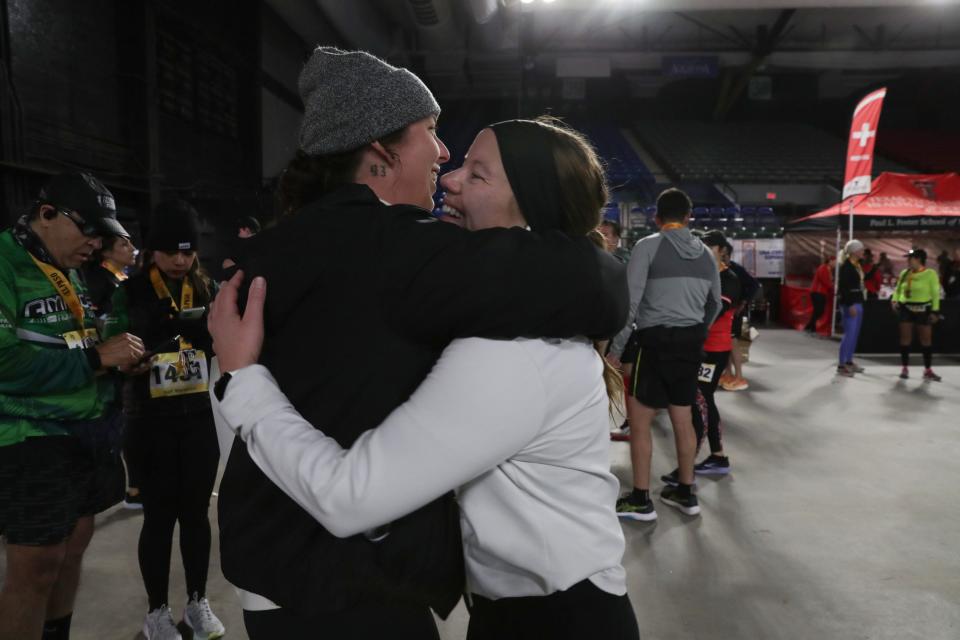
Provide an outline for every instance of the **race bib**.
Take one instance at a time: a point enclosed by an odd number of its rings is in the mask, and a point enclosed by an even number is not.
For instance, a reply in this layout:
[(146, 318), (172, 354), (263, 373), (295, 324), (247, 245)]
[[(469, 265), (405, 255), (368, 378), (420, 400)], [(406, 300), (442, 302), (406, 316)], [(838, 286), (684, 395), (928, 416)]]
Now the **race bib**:
[(151, 360), (150, 383), (150, 394), (152, 398), (168, 397), (207, 392), (208, 388), (208, 369), (205, 353), (201, 350), (188, 349), (178, 352), (156, 354)]
[(96, 328), (87, 328), (89, 329), (71, 331), (63, 333), (62, 336), (67, 345), (68, 349), (83, 349), (95, 346), (99, 343), (99, 336)]
[(925, 304), (905, 304), (904, 306), (910, 311), (914, 313), (924, 313), (929, 311), (929, 305)]
[(711, 383), (717, 365), (714, 363), (702, 363), (699, 368), (698, 382)]

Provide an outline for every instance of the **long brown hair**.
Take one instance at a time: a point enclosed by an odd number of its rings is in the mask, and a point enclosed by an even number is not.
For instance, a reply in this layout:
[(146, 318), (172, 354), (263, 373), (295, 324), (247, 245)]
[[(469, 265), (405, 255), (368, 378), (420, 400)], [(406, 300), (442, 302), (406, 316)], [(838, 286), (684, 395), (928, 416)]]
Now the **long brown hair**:
[[(552, 152), (561, 189), (561, 207), (560, 214), (562, 231), (570, 235), (586, 235), (602, 249), (606, 248), (605, 238), (597, 229), (602, 219), (601, 211), (610, 197), (603, 164), (592, 145), (584, 135), (557, 118), (550, 116), (540, 116), (534, 120), (551, 132)], [(624, 395), (624, 385), (621, 373), (610, 364), (605, 357), (606, 341), (595, 341), (594, 345), (603, 363), (603, 378), (610, 404), (611, 416), (615, 411), (616, 402)]]

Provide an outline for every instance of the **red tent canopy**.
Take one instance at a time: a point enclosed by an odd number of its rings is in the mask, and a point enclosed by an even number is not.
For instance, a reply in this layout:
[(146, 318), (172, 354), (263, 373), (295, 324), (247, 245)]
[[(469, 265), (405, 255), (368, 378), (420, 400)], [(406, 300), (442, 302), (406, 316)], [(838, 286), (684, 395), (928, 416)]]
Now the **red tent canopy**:
[(907, 231), (949, 229), (960, 230), (960, 176), (956, 173), (934, 174), (904, 174), (887, 172), (879, 175), (873, 182), (871, 191), (867, 194), (855, 196), (844, 202), (812, 215), (799, 219), (790, 225), (790, 230), (816, 230), (846, 228), (851, 205), (853, 210), (855, 230), (903, 230)]

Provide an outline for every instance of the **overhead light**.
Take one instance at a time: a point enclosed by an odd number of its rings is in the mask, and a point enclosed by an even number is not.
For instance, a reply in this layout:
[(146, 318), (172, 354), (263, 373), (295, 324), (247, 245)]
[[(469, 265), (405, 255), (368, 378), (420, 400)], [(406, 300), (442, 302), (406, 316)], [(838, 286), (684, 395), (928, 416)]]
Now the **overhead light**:
[(544, 4), (550, 4), (556, 1), (554, 0), (543, 0)]
[(520, 1), (524, 4), (530, 4), (534, 2), (534, 0), (522, 0)]

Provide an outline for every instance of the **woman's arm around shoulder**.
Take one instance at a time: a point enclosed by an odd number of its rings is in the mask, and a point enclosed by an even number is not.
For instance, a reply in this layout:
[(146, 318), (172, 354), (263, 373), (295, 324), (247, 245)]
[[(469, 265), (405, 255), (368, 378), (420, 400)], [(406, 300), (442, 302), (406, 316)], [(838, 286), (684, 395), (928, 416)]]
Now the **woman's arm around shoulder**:
[(348, 450), (322, 432), (324, 425), (311, 425), (293, 407), (267, 369), (258, 365), (245, 367), (233, 374), (222, 401), (213, 406), (245, 442), (253, 460), (273, 482), (336, 536), (345, 537), (382, 525), (406, 514), (491, 469), (522, 449), (540, 431), (546, 412), (546, 395), (540, 371), (521, 342), (469, 338), (452, 342), (429, 375), (408, 401), (393, 411), (381, 425), (364, 433)]

